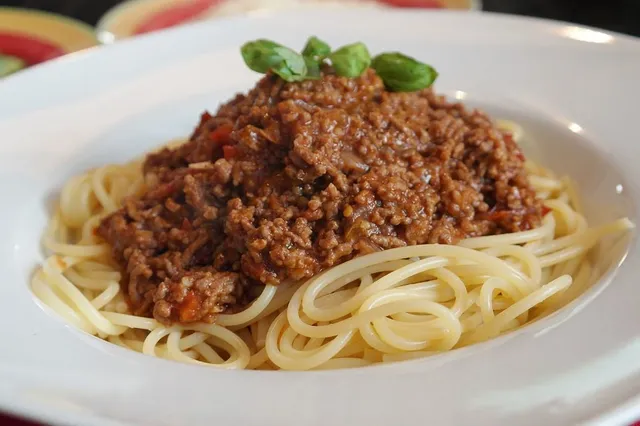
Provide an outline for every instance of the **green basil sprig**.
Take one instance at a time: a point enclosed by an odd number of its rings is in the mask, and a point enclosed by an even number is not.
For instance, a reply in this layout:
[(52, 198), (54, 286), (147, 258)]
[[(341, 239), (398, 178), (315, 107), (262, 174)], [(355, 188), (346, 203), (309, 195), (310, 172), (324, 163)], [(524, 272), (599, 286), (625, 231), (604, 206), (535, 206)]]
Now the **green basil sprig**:
[(438, 76), (438, 72), (430, 66), (410, 57), (397, 52), (381, 54), (372, 59), (366, 46), (360, 42), (344, 46), (332, 52), (329, 44), (312, 35), (307, 41), (301, 54), (270, 40), (261, 39), (246, 43), (241, 49), (242, 57), (250, 69), (262, 73), (272, 72), (288, 82), (293, 82), (321, 78), (321, 66), (325, 60), (329, 60), (337, 75), (352, 78), (360, 76), (371, 66), (381, 78), (389, 91), (416, 91), (431, 86)]
[(371, 64), (371, 58), (367, 48), (363, 43), (359, 42), (353, 44), (347, 45), (337, 50), (329, 55), (333, 67), (338, 75), (352, 78), (360, 76)]
[(307, 76), (307, 67), (304, 58), (296, 52), (273, 41), (261, 39), (250, 42), (246, 43), (241, 47), (241, 53), (244, 60), (248, 67), (254, 71), (261, 73), (265, 73), (271, 71), (286, 81), (290, 82), (301, 81), (305, 80)]
[(397, 52), (392, 53), (384, 53), (377, 56), (372, 61), (371, 66), (382, 79), (389, 90), (401, 92), (410, 92), (420, 90), (433, 84), (438, 76), (437, 71), (430, 66), (420, 62), (415, 59)]
[(319, 79), (321, 75), (320, 67), (325, 58), (331, 53), (331, 48), (327, 43), (312, 35), (307, 41), (303, 49), (302, 54), (306, 63), (308, 72), (307, 73), (308, 78), (313, 79)]
[(303, 49), (302, 54), (305, 57), (311, 58), (317, 61), (322, 61), (331, 53), (331, 49), (329, 45), (315, 36), (311, 36)]

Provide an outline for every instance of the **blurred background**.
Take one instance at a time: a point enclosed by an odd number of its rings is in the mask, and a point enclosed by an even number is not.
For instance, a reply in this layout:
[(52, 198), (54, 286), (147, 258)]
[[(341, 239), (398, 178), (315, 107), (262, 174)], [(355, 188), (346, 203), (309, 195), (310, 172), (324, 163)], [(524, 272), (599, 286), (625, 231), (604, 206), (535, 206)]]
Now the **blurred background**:
[(587, 25), (632, 35), (640, 36), (640, 0), (125, 0), (0, 0), (0, 77), (59, 56), (99, 44), (116, 42), (121, 39), (198, 20), (212, 19), (259, 9), (277, 9), (299, 7), (315, 3), (328, 3), (337, 7), (350, 3), (357, 3), (367, 7), (395, 7), (446, 8), (466, 10), (480, 10), (555, 19)]
[[(640, 36), (640, 0), (483, 0), (481, 6), (483, 10), (526, 15), (562, 20), (600, 27), (611, 30)], [(91, 25), (95, 25), (102, 16), (110, 9), (124, 1), (115, 0), (1, 0), (0, 6), (24, 7), (49, 11), (75, 18)], [(440, 2), (437, 0), (392, 0), (388, 2), (403, 5), (432, 5)], [(189, 0), (172, 0), (173, 3), (189, 2)], [(443, 1), (440, 3), (465, 3), (458, 1)], [(283, 3), (283, 0), (270, 0), (274, 3)], [(229, 0), (239, 2), (247, 2), (243, 0)], [(268, 4), (269, 0), (258, 3)], [(160, 0), (156, 3), (167, 3)]]
[[(599, 0), (595, 1), (579, 0), (484, 0), (482, 6), (484, 10), (543, 17), (580, 23), (640, 36), (640, 0)], [(113, 7), (124, 2), (116, 0), (1, 0), (0, 5), (38, 9), (58, 13), (78, 19), (94, 26), (103, 14)], [(419, 5), (423, 4), (438, 3), (431, 0), (408, 0), (399, 3)], [(281, 0), (273, 0), (274, 3), (281, 3)], [(172, 0), (179, 4), (182, 0)]]

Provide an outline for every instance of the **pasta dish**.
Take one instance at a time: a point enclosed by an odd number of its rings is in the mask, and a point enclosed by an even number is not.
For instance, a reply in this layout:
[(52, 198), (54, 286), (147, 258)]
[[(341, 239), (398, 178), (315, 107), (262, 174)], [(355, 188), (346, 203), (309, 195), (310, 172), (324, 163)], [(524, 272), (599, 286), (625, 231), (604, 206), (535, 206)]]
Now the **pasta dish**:
[(625, 218), (594, 228), (587, 224), (573, 183), (526, 159), (518, 145), (523, 133), (514, 123), (500, 124), (483, 113), (445, 99), (430, 88), (438, 73), (428, 65), (394, 51), (371, 58), (362, 42), (333, 50), (313, 36), (301, 54), (269, 40), (257, 40), (242, 47), (243, 59), (252, 70), (265, 74), (255, 87), (220, 106), (216, 114), (203, 113), (191, 137), (126, 164), (101, 166), (70, 179), (61, 191), (58, 207), (43, 238), (48, 256), (32, 279), (33, 293), (71, 325), (114, 344), (149, 355), (224, 368), (305, 370), (356, 367), (428, 356), (490, 339), (531, 323), (555, 311), (580, 295), (598, 275), (591, 260), (592, 250), (606, 235), (621, 235), (634, 226)]

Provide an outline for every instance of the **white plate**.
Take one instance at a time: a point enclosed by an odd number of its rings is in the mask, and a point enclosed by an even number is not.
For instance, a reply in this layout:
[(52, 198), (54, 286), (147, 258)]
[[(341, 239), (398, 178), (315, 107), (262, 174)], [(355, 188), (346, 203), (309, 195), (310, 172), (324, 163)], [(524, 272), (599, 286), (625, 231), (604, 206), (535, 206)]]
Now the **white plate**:
[(434, 64), (441, 73), (438, 90), (483, 106), (496, 115), (517, 119), (538, 142), (536, 146), (545, 163), (578, 179), (591, 221), (595, 222), (627, 214), (635, 221), (640, 199), (637, 184), (640, 180), (637, 101), (640, 97), (640, 42), (628, 37), (553, 22), (493, 15), (350, 9), (339, 12), (318, 9), (255, 15), (186, 27), (82, 53), (31, 69), (0, 82), (0, 265), (0, 408), (52, 422), (85, 425), (244, 425), (486, 425), (564, 425), (593, 421), (611, 424), (629, 422), (640, 412), (633, 398), (640, 393), (640, 267), (636, 242), (613, 282), (610, 274), (587, 294), (557, 314), (503, 338), (429, 359), (348, 371), (291, 373), (218, 370), (170, 362), (126, 351), (67, 327), (61, 320), (37, 303), (27, 287), (30, 273), (41, 258), (39, 240), (47, 218), (47, 204), (65, 179), (91, 166), (127, 160), (174, 137), (186, 135), (196, 123), (199, 113), (250, 87), (258, 77), (243, 66), (238, 49), (241, 42), (265, 36), (296, 47), (311, 33), (324, 37), (334, 45), (363, 39), (374, 52), (397, 49)]

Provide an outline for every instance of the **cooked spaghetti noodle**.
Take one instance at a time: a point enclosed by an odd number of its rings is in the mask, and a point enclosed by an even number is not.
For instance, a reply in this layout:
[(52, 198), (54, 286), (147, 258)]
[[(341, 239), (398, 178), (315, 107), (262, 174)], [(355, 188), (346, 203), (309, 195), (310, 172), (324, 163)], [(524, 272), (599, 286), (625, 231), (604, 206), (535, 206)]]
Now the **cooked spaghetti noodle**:
[(110, 165), (93, 170), (71, 179), (62, 190), (58, 210), (50, 222), (43, 243), (50, 254), (33, 278), (33, 291), (42, 301), (73, 326), (113, 343), (145, 354), (183, 362), (203, 364), (222, 368), (299, 370), (345, 368), (423, 357), (487, 340), (521, 327), (560, 308), (583, 292), (599, 274), (589, 257), (589, 252), (604, 236), (624, 232), (634, 226), (626, 218), (598, 227), (590, 228), (582, 212), (574, 187), (567, 178), (559, 179), (552, 172), (532, 163), (527, 164), (531, 184), (550, 212), (544, 217), (542, 226), (528, 231), (466, 239), (457, 245), (422, 245), (397, 248), (363, 256), (334, 267), (305, 282), (286, 282), (278, 286), (267, 285), (247, 309), (238, 313), (219, 315), (215, 324), (199, 323), (166, 327), (154, 319), (131, 315), (120, 285), (121, 272), (110, 256), (110, 248), (93, 233), (102, 218), (119, 207), (125, 197), (138, 194), (145, 188), (140, 161), (122, 166)]

